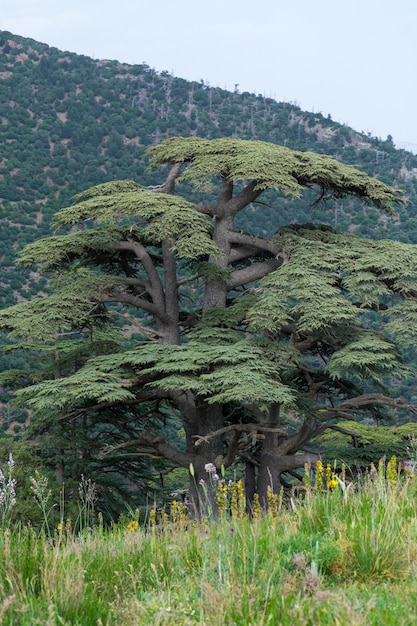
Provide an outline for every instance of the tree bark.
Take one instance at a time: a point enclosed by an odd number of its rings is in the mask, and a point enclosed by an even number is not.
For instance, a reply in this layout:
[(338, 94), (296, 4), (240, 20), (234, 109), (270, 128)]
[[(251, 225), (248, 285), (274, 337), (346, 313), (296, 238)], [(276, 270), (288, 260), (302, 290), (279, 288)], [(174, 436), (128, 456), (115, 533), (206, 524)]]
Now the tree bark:
[[(263, 508), (267, 509), (267, 497), (268, 487), (270, 487), (274, 493), (278, 491), (280, 482), (280, 470), (276, 463), (271, 463), (271, 459), (274, 458), (274, 453), (278, 446), (278, 438), (279, 434), (276, 432), (265, 432), (262, 449), (260, 454), (257, 484), (257, 492), (259, 496), (260, 503)], [(265, 425), (271, 429), (278, 429), (280, 408), (279, 405), (273, 405), (269, 410), (268, 419)]]
[(180, 345), (179, 315), (179, 302), (177, 278), (177, 264), (176, 259), (172, 251), (173, 242), (168, 240), (162, 243), (164, 280), (165, 310), (164, 322), (159, 322), (162, 335), (162, 344)]
[[(231, 248), (228, 235), (229, 229), (232, 225), (232, 218), (228, 216), (216, 219), (213, 235), (213, 242), (217, 245), (221, 252), (221, 257), (209, 257), (209, 262), (213, 263), (220, 269), (227, 269), (228, 267)], [(207, 279), (205, 288), (203, 313), (213, 308), (226, 306), (227, 294), (230, 288), (228, 284), (224, 279), (218, 278)]]
[(200, 436), (204, 436), (215, 430), (220, 429), (224, 423), (223, 408), (220, 404), (209, 405), (203, 401), (199, 402), (197, 397), (193, 407), (188, 401), (188, 406), (183, 406), (182, 411), (186, 436), (187, 451), (192, 454), (194, 459), (190, 471), (190, 499), (191, 513), (200, 519), (205, 516), (217, 517), (216, 486), (216, 481), (206, 468), (207, 464), (213, 464), (220, 476), (221, 468), (219, 464), (223, 458), (223, 439), (221, 435), (210, 438), (200, 445), (196, 446), (196, 442)]

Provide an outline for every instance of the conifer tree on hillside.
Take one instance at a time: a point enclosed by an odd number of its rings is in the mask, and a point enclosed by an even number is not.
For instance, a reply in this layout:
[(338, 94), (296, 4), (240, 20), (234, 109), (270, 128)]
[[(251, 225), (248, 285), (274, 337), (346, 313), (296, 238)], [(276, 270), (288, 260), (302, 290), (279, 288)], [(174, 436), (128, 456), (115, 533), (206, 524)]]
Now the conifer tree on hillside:
[[(53, 279), (51, 294), (0, 311), (0, 327), (20, 342), (19, 347), (52, 355), (45, 367), (23, 372), (7, 372), (3, 378), (18, 381), (17, 400), (33, 409), (33, 424), (53, 432), (57, 425), (81, 423), (105, 441), (101, 454), (124, 454), (132, 450), (166, 459), (173, 465), (192, 469), (191, 496), (198, 507), (200, 480), (207, 480), (206, 464), (212, 463), (219, 472), (239, 459), (245, 464), (247, 495), (258, 494), (265, 507), (268, 486), (278, 491), (282, 475), (316, 459), (307, 447), (312, 438), (342, 418), (349, 419), (403, 404), (384, 393), (383, 380), (410, 374), (402, 362), (401, 347), (415, 340), (417, 329), (417, 257), (414, 246), (390, 241), (370, 241), (321, 226), (291, 224), (267, 239), (236, 230), (234, 220), (241, 211), (261, 201), (265, 190), (277, 190), (297, 198), (306, 187), (316, 189), (319, 198), (353, 196), (390, 214), (403, 201), (401, 193), (355, 169), (322, 155), (298, 152), (256, 140), (172, 138), (150, 149), (151, 167), (169, 167), (166, 179), (159, 187), (146, 188), (133, 181), (110, 181), (77, 195), (73, 205), (56, 213), (54, 227), (64, 231), (26, 246), (18, 262)], [(165, 427), (167, 416), (183, 428), (185, 443)], [(180, 191), (193, 188), (197, 202), (186, 201)]]

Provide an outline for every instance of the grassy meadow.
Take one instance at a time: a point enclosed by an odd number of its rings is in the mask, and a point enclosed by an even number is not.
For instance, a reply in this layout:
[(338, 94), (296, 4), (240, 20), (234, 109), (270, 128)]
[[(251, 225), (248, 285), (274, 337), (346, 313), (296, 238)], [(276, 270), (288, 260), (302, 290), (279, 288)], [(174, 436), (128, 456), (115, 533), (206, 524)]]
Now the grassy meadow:
[(10, 528), (6, 519), (15, 498), (13, 483), (5, 479), (0, 494), (1, 531), (0, 536), (0, 621), (2, 625), (36, 626), (104, 626), (161, 625), (184, 626), (202, 624), (209, 626), (320, 625), (405, 625), (417, 623), (417, 481), (412, 474), (399, 475), (396, 460), (372, 468), (356, 481), (349, 482), (344, 474), (335, 477), (330, 467), (319, 465), (311, 474), (307, 472), (303, 487), (292, 494), (270, 495), (268, 513), (263, 513), (255, 501), (251, 516), (246, 515), (242, 482), (214, 481), (208, 476), (207, 489), (215, 489), (220, 513), (218, 519), (190, 520), (181, 504), (175, 502), (165, 511), (150, 509), (146, 520), (140, 520), (137, 513), (106, 529), (92, 507), (82, 509), (77, 531), (70, 520), (63, 519), (54, 529), (49, 526), (46, 505), (47, 487), (38, 474), (34, 480), (34, 495), (44, 515), (44, 527), (36, 529), (28, 525)]

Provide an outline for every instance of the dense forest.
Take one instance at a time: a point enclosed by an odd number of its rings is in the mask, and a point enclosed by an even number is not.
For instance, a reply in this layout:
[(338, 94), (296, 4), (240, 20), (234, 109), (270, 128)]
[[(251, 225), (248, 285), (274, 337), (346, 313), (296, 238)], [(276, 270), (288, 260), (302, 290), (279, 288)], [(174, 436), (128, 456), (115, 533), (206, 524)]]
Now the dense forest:
[[(268, 238), (285, 226), (291, 229), (296, 224), (308, 224), (306, 241), (317, 224), (360, 238), (394, 240), (408, 244), (417, 244), (417, 219), (415, 213), (417, 194), (417, 156), (396, 148), (390, 135), (384, 140), (358, 132), (318, 113), (304, 112), (292, 103), (278, 102), (260, 95), (226, 91), (201, 82), (189, 82), (165, 72), (157, 72), (146, 64), (132, 66), (108, 60), (97, 60), (67, 52), (5, 32), (0, 32), (0, 222), (0, 309), (48, 292), (48, 276), (41, 276), (29, 261), (24, 268), (14, 265), (18, 252), (28, 244), (51, 235), (52, 217), (88, 188), (120, 180), (135, 181), (151, 190), (164, 180), (163, 160), (150, 170), (149, 148), (173, 137), (219, 139), (226, 138), (268, 142), (298, 151), (330, 156), (340, 163), (354, 166), (384, 184), (404, 191), (405, 204), (398, 203), (395, 214), (380, 211), (377, 201), (363, 202), (363, 193), (326, 193), (325, 187), (319, 198), (307, 179), (302, 182), (308, 188), (301, 197), (278, 191), (279, 185), (266, 186), (260, 202), (250, 201), (236, 218), (235, 227), (239, 233)], [(107, 465), (115, 482), (130, 469), (132, 483), (149, 472), (166, 471), (166, 465), (148, 464), (142, 457), (133, 468), (131, 461), (117, 460), (112, 468), (102, 460), (98, 463), (100, 443), (98, 439), (106, 430), (96, 427), (89, 433), (83, 424), (59, 425), (49, 466), (56, 468), (64, 458), (70, 474), (74, 479), (88, 467), (81, 460), (91, 454), (90, 474), (96, 479)], [(29, 425), (28, 412), (8, 405), (11, 395), (4, 391), (1, 404), (3, 433), (20, 435)], [(409, 401), (415, 401), (410, 377), (403, 384), (393, 375), (383, 383), (392, 399), (404, 394)], [(186, 178), (180, 185), (184, 201), (211, 203), (210, 191), (195, 189)], [(0, 370), (25, 369), (27, 357), (23, 351), (6, 352), (0, 361)], [(165, 412), (163, 428), (182, 444), (183, 433), (174, 422), (172, 412)], [(371, 310), (363, 323), (367, 335), (378, 328)], [(3, 347), (14, 340), (2, 336)], [(66, 232), (72, 235), (71, 222), (66, 222)], [(275, 249), (263, 250), (262, 254), (276, 254)], [(190, 291), (187, 297), (190, 301), (196, 296)], [(257, 261), (264, 260), (260, 252)]]

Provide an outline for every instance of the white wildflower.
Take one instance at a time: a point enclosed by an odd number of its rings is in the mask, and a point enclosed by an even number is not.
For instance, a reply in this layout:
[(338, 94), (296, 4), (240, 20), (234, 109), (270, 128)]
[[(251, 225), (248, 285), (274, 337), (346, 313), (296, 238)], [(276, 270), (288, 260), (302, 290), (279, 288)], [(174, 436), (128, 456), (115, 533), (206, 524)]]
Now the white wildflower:
[(10, 453), (7, 464), (9, 469), (7, 479), (2, 469), (0, 467), (0, 507), (1, 525), (4, 526), (7, 515), (12, 507), (16, 504), (16, 493), (15, 489), (16, 485), (16, 481), (11, 474), (13, 474), (14, 462), (12, 455)]

